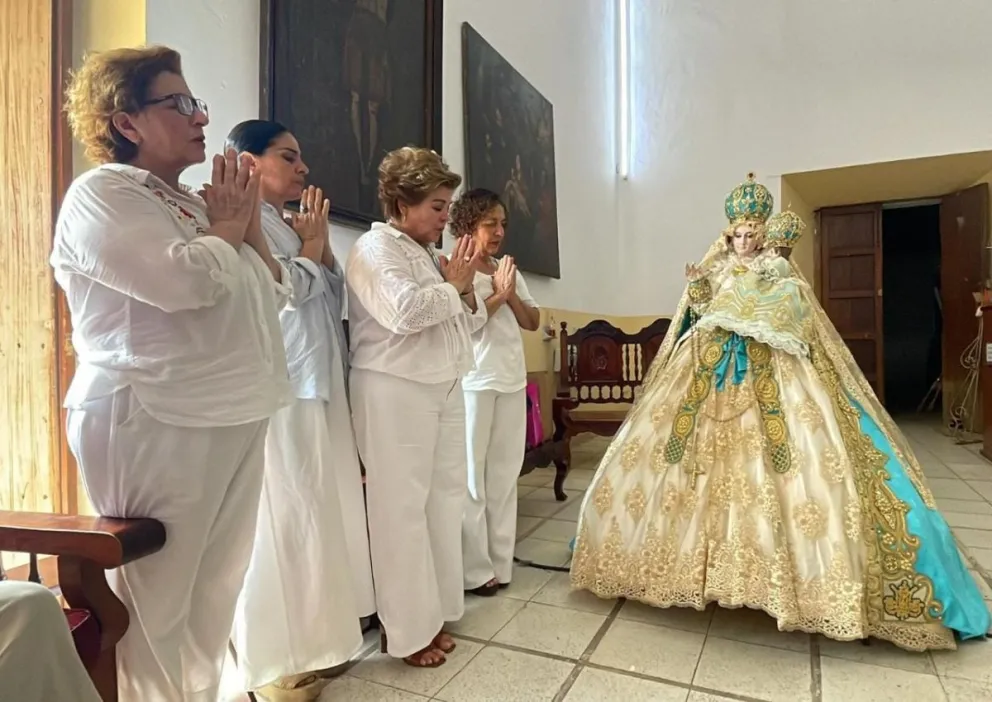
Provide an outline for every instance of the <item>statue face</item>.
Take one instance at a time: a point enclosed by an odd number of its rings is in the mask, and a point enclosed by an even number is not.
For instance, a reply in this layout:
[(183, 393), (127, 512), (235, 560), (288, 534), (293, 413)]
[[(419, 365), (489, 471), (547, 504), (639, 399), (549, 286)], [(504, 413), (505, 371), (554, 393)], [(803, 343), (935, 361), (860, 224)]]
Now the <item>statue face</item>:
[(732, 240), (734, 251), (740, 256), (746, 256), (751, 254), (756, 250), (758, 241), (757, 235), (752, 224), (744, 224), (737, 227), (734, 231), (732, 236)]

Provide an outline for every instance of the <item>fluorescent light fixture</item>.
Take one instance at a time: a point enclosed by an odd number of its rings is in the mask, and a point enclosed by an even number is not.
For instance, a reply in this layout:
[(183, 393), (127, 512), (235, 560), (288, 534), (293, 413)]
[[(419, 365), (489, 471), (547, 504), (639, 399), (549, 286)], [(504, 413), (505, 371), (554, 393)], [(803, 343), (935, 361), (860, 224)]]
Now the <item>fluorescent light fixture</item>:
[(626, 180), (629, 176), (631, 145), (631, 116), (630, 55), (630, 0), (616, 0), (617, 6), (617, 116), (617, 171), (620, 177)]

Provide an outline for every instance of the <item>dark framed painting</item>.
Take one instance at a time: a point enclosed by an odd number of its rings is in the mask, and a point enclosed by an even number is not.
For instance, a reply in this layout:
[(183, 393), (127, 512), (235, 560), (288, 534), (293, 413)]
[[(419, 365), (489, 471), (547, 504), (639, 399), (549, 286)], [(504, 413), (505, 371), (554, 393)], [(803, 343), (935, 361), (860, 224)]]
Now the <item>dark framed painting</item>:
[(366, 226), (383, 217), (377, 194), (377, 170), (383, 156), (389, 151), (409, 144), (441, 150), (441, 72), (442, 0), (261, 0), (260, 93), (260, 117), (282, 123), (297, 136), (310, 171), (309, 181), (324, 188), (331, 200), (330, 220), (353, 226)]
[(519, 269), (552, 278), (560, 278), (560, 269), (555, 164), (553, 105), (467, 22), (462, 25), (466, 175), (466, 185), (471, 188), (487, 188), (499, 194), (506, 204), (508, 222), (503, 253), (513, 256)]

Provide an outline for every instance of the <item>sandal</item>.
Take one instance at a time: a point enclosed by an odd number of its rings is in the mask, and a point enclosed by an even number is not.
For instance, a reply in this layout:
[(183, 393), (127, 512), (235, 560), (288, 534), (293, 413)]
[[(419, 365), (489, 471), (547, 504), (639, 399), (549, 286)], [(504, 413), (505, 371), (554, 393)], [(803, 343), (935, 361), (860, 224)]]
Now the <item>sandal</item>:
[(492, 580), (478, 587), (472, 589), (466, 590), (467, 594), (483, 597), (491, 597), (497, 594), (500, 587), (499, 583), (494, 577)]
[[(436, 668), (447, 662), (443, 651), (436, 647), (433, 643), (412, 654), (401, 659), (403, 662), (411, 667), (424, 668)], [(387, 653), (387, 638), (385, 632), (382, 632), (380, 639), (380, 652)]]

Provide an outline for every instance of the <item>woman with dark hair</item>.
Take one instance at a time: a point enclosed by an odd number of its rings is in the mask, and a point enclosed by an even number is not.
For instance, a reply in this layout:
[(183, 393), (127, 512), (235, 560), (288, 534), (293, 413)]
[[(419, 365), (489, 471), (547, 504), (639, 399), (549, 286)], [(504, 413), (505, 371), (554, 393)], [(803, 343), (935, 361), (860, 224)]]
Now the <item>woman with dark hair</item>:
[(261, 231), (257, 175), (232, 151), (214, 157), (212, 181), (199, 196), (178, 182), (186, 167), (203, 161), (207, 105), (192, 96), (182, 73), (179, 53), (162, 46), (90, 54), (74, 77), (67, 93), (68, 120), (90, 159), (102, 164), (73, 181), (59, 213), (51, 262), (70, 309), (77, 369), (67, 396), (67, 439), (96, 512), (109, 517), (158, 519), (168, 530), (164, 549), (107, 574), (111, 585), (131, 614), (131, 623), (117, 649), (119, 697), (123, 700), (215, 700), (237, 600), (248, 564), (262, 483), (264, 439), (269, 418), (291, 399), (277, 310), (289, 292), (281, 283), (285, 269), (272, 257)]
[[(346, 378), (348, 363), (342, 319), (343, 271), (332, 253), (328, 235), (328, 202), (320, 189), (304, 186), (308, 170), (295, 137), (280, 123), (251, 119), (236, 126), (228, 136), (228, 146), (249, 157), (259, 177), (262, 230), (271, 249), (288, 270), (292, 295), (279, 316), (295, 401), (272, 418), (266, 442), (266, 470), (253, 554), (236, 615), (234, 639), (245, 687), (271, 700), (317, 699), (326, 680), (317, 673), (347, 662), (361, 647), (360, 617), (374, 614), (375, 606), (361, 475), (348, 401)], [(284, 219), (285, 202), (301, 200), (300, 213)]]
[(472, 334), (475, 366), (462, 380), (465, 403), (469, 498), (463, 515), (462, 532), (465, 590), (473, 594), (489, 597), (511, 581), (516, 531), (517, 481), (524, 456), (526, 437), (526, 370), (521, 329), (537, 330), (541, 314), (511, 256), (496, 259), (505, 238), (506, 208), (497, 194), (484, 188), (465, 192), (452, 206), (450, 221), (452, 233), (459, 239), (469, 238), (483, 254), (480, 270), (475, 274), (474, 287), (485, 303), (488, 320)]
[(405, 147), (387, 154), (379, 168), (379, 194), (388, 223), (376, 224), (354, 244), (346, 267), (351, 331), (351, 395), (358, 446), (366, 469), (370, 540), (379, 616), (383, 626), (383, 647), (389, 654), (419, 668), (440, 666), (456, 643), (442, 628), (444, 623), (460, 619), (464, 611), (460, 525), (466, 490), (464, 408), (460, 379), (473, 365), (470, 330), (485, 314), (485, 306), (471, 285), (479, 258), (471, 239), (460, 239), (449, 261), (433, 251), (445, 230), (452, 193), (462, 181), (433, 150)]

